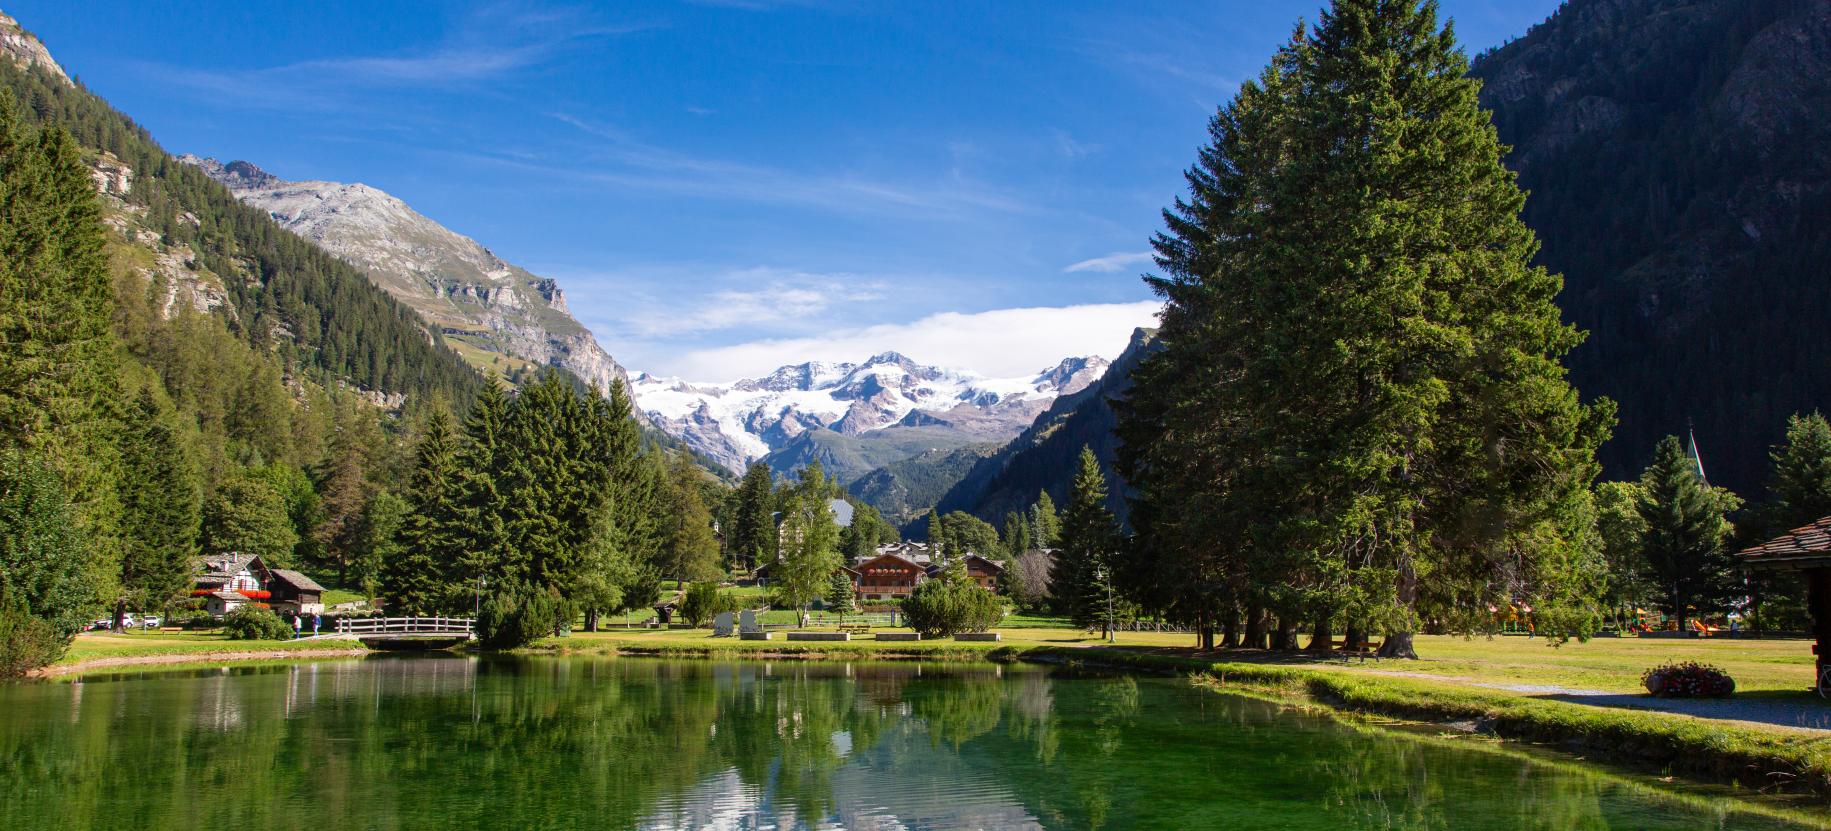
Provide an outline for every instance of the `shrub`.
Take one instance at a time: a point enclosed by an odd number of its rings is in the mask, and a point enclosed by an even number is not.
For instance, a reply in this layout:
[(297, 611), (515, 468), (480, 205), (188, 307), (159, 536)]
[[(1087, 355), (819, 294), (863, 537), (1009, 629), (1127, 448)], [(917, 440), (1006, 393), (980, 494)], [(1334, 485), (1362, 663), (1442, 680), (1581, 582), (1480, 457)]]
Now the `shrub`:
[(477, 637), (482, 646), (492, 649), (511, 649), (525, 646), (554, 632), (561, 620), (561, 605), (558, 598), (544, 593), (527, 593), (511, 591), (498, 594), (484, 603), (476, 623)]
[(63, 655), (71, 639), (58, 633), (51, 624), (30, 614), (22, 602), (5, 600), (0, 593), (0, 678), (20, 677), (31, 671), (51, 664)]
[(224, 628), (229, 638), (236, 640), (282, 640), (290, 638), (294, 634), (290, 625), (269, 609), (251, 603), (238, 606), (224, 617)]
[(719, 584), (714, 582), (696, 582), (689, 585), (686, 591), (679, 610), (681, 617), (690, 625), (696, 627), (704, 625), (721, 613), (737, 611), (740, 605), (735, 598), (721, 592)]
[(947, 636), (962, 632), (982, 632), (1001, 621), (1006, 613), (1005, 602), (993, 593), (969, 581), (942, 578), (924, 582), (902, 601), (902, 612), (907, 625), (927, 638)]
[(1681, 662), (1662, 665), (1648, 670), (1642, 677), (1642, 683), (1651, 695), (1669, 698), (1724, 697), (1731, 695), (1735, 689), (1735, 683), (1732, 678), (1719, 668), (1694, 662)]

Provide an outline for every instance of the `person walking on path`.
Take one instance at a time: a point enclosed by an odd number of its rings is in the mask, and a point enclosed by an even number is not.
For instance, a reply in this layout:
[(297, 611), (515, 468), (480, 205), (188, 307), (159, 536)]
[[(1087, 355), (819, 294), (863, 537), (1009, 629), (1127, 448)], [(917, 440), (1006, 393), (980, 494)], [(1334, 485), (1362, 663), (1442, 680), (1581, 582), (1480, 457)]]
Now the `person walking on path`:
[(295, 612), (292, 617), (292, 622), (295, 635), (295, 640), (301, 636), (302, 624), (302, 618)]
[(321, 625), (321, 614), (315, 612), (312, 619), (313, 625), (313, 632), (315, 638), (319, 633)]

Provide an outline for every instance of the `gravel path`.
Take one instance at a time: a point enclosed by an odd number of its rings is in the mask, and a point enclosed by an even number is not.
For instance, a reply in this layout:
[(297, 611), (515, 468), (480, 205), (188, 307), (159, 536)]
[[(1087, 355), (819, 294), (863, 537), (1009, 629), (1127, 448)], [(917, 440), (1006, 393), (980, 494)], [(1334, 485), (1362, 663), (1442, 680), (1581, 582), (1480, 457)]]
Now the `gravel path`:
[(1820, 707), (1818, 702), (1752, 698), (1706, 699), (1661, 699), (1652, 696), (1548, 685), (1496, 683), (1468, 677), (1436, 675), (1428, 673), (1403, 671), (1367, 670), (1369, 674), (1447, 682), (1476, 687), (1501, 690), (1591, 706), (1664, 712), (1766, 728), (1777, 727), (1810, 732), (1831, 731), (1831, 703)]

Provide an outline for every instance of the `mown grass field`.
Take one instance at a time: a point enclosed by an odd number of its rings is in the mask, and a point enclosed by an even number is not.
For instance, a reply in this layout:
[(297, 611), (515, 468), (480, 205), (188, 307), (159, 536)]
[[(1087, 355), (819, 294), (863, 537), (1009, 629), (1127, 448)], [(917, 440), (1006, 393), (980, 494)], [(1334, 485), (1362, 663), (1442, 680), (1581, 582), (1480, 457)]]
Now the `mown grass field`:
[(305, 649), (321, 649), (331, 646), (355, 645), (354, 641), (332, 640), (304, 640), (262, 641), (232, 640), (219, 633), (145, 633), (131, 632), (120, 635), (104, 632), (79, 634), (66, 654), (57, 662), (58, 666), (79, 664), (90, 660), (147, 656), (190, 655), (208, 656), (213, 653), (229, 653)]

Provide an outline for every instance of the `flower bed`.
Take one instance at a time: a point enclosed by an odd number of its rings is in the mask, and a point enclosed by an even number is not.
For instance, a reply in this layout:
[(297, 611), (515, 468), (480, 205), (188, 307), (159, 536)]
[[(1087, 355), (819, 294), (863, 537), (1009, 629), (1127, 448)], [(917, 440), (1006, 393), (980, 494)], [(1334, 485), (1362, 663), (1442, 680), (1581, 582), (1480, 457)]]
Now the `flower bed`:
[(1735, 681), (1719, 668), (1694, 662), (1680, 662), (1654, 667), (1642, 675), (1642, 683), (1650, 694), (1661, 697), (1677, 698), (1726, 697), (1734, 693)]

